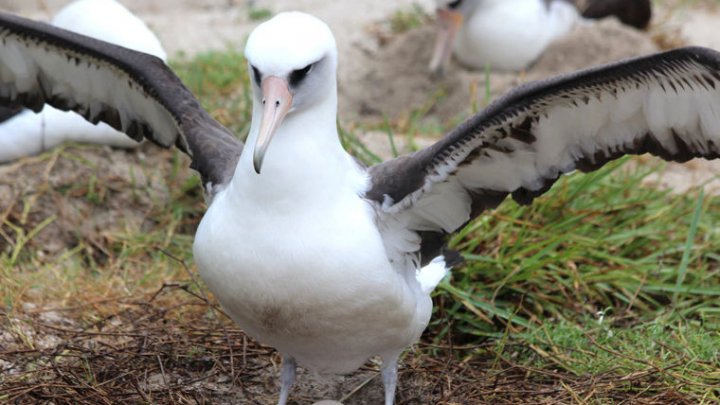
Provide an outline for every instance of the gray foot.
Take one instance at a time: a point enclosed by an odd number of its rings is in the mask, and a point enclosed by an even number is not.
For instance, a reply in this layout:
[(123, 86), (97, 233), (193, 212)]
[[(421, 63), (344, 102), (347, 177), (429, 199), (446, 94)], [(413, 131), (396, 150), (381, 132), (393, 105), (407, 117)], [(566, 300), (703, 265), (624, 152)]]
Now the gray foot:
[(278, 405), (286, 405), (289, 395), (290, 390), (295, 381), (296, 377), (296, 367), (297, 367), (295, 359), (289, 356), (283, 356), (280, 379), (281, 385), (281, 390)]
[(397, 383), (397, 363), (399, 355), (393, 355), (395, 356), (383, 357), (383, 362), (381, 370), (381, 374), (385, 393), (385, 405), (393, 405)]

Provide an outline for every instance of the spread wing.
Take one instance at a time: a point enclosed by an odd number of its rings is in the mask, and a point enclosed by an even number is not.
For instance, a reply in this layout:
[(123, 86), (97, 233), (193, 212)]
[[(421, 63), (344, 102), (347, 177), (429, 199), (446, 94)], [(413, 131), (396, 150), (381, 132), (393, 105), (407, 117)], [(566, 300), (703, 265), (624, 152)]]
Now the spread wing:
[(92, 123), (102, 121), (138, 140), (145, 138), (164, 147), (175, 145), (192, 158), (192, 167), (200, 173), (207, 188), (223, 185), (229, 181), (243, 146), (230, 132), (202, 109), (198, 101), (162, 60), (156, 57), (10, 14), (0, 13), (0, 104), (10, 108), (22, 106), (38, 111), (47, 103), (59, 109), (76, 111)]
[(418, 255), (421, 263), (426, 263), (439, 253), (444, 243), (444, 236), (456, 230), (486, 209), (495, 207), (509, 195), (519, 203), (527, 204), (550, 188), (560, 175), (576, 169), (591, 171), (622, 155), (650, 153), (666, 160), (683, 162), (695, 157), (718, 158), (720, 150), (720, 53), (705, 48), (684, 48), (641, 58), (633, 59), (528, 84), (515, 89), (426, 149), (374, 166), (370, 170), (372, 184), (365, 197), (375, 202), (384, 227), (383, 234), (391, 256)]

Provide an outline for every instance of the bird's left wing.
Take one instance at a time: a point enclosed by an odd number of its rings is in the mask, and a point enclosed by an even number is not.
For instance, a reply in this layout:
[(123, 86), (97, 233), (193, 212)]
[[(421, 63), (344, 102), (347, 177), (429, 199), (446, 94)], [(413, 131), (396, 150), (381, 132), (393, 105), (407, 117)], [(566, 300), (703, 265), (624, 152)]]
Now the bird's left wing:
[(208, 190), (224, 185), (231, 179), (235, 165), (243, 147), (242, 143), (203, 109), (198, 101), (164, 62), (156, 57), (49, 25), (6, 13), (0, 13), (0, 105), (7, 107), (24, 106), (37, 112), (47, 103), (59, 109), (75, 111), (93, 123), (104, 122), (138, 140), (146, 138), (164, 147), (175, 145), (191, 157), (193, 166), (201, 175)]
[(366, 198), (375, 203), (389, 255), (395, 258), (411, 255), (424, 264), (438, 254), (444, 243), (445, 235), (456, 230), (486, 209), (496, 207), (509, 193), (517, 202), (526, 204), (549, 189), (561, 174), (577, 169), (589, 172), (622, 155), (650, 153), (666, 160), (683, 162), (695, 157), (718, 158), (720, 150), (720, 53), (705, 48), (684, 48), (641, 58), (633, 59), (528, 84), (517, 88), (470, 119), (430, 147), (370, 168), (371, 182)]

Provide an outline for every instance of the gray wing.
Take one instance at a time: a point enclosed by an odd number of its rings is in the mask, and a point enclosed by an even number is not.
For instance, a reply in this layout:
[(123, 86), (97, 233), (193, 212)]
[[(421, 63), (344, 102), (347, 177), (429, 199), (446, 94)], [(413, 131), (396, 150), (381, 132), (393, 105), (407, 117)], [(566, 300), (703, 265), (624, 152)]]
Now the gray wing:
[(76, 111), (89, 121), (95, 123), (102, 121), (138, 140), (145, 138), (164, 147), (175, 145), (192, 158), (192, 167), (200, 173), (207, 189), (229, 182), (243, 146), (230, 132), (203, 110), (198, 101), (161, 59), (151, 55), (135, 51), (49, 25), (0, 12), (0, 104), (7, 108), (23, 106), (39, 112), (45, 103), (60, 109)]
[(422, 264), (436, 256), (444, 242), (444, 236), (456, 230), (486, 209), (495, 207), (509, 195), (519, 203), (527, 204), (550, 188), (560, 175), (576, 169), (591, 171), (622, 155), (650, 153), (666, 160), (683, 162), (695, 157), (718, 158), (720, 150), (720, 53), (705, 48), (684, 48), (552, 78), (518, 87), (461, 125), (435, 144), (414, 154), (398, 158), (370, 168), (371, 186), (365, 197), (376, 203), (390, 256), (419, 255)]

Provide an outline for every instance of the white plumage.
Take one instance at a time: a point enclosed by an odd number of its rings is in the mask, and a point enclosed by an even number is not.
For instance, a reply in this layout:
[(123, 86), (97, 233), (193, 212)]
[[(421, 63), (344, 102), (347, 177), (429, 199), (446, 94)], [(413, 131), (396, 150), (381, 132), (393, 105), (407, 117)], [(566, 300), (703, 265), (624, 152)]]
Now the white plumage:
[(488, 66), (493, 69), (500, 70), (518, 71), (524, 69), (539, 56), (548, 45), (558, 38), (568, 33), (581, 18), (575, 6), (565, 0), (555, 0), (547, 4), (545, 0), (436, 0), (440, 30), (435, 53), (429, 69), (437, 72), (448, 59), (451, 47), (457, 60), (465, 66), (476, 69), (482, 69)]

